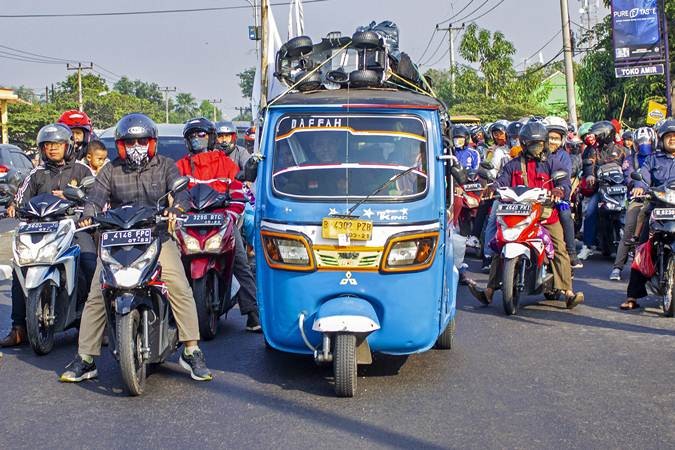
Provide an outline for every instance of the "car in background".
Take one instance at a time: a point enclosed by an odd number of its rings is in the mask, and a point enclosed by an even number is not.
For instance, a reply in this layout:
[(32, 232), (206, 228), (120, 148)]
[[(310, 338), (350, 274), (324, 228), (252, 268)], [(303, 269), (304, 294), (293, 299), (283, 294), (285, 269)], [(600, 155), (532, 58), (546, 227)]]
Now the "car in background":
[[(170, 158), (176, 161), (187, 155), (188, 151), (183, 136), (183, 132), (184, 124), (157, 124), (158, 130), (158, 142), (157, 153)], [(110, 127), (98, 135), (99, 140), (103, 142), (108, 151), (108, 157), (111, 161), (118, 157), (118, 153), (114, 140), (115, 127)]]
[(245, 135), (246, 131), (250, 128), (250, 121), (233, 121), (234, 124), (237, 130), (237, 137), (238, 135), (237, 144), (238, 146), (245, 147), (245, 141), (244, 143)]
[[(10, 185), (16, 190), (23, 181), (26, 176), (31, 172), (34, 167), (31, 161), (21, 148), (10, 144), (0, 144), (0, 186), (6, 187)], [(6, 206), (13, 197), (12, 190), (3, 188), (0, 188), (0, 206)]]

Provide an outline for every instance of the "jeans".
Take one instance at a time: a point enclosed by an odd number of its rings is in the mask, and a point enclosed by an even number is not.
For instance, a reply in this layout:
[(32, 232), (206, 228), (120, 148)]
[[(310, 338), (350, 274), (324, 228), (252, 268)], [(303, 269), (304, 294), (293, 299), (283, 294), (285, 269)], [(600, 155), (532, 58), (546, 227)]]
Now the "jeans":
[(625, 241), (633, 238), (638, 220), (638, 216), (643, 206), (642, 202), (633, 201), (629, 203), (628, 208), (626, 212), (623, 238), (619, 243), (613, 267), (622, 270), (628, 259), (629, 248)]
[(247, 244), (252, 246), (254, 242), (255, 227), (254, 220), (254, 211), (252, 206), (248, 202), (245, 206), (245, 209), (243, 217), (243, 224), (242, 228), (243, 236)]
[(558, 212), (560, 221), (563, 231), (566, 249), (569, 256), (571, 260), (576, 259), (576, 248), (575, 237), (574, 222), (572, 217), (572, 213), (571, 209), (561, 210), (559, 208)]
[(598, 206), (600, 199), (600, 193), (596, 191), (589, 199), (584, 216), (584, 231), (583, 236), (584, 244), (588, 247), (595, 246), (597, 239)]
[[(78, 278), (78, 302), (84, 303), (88, 295), (96, 266), (96, 248), (92, 236), (85, 232), (75, 233), (73, 244), (80, 245), (80, 252), (79, 267), (77, 272)], [(22, 288), (16, 276), (13, 276), (11, 289), (12, 301), (12, 308), (11, 317), (13, 326), (26, 326), (26, 299)]]
[(238, 228), (235, 226), (235, 254), (233, 272), (240, 285), (240, 288), (237, 294), (237, 301), (239, 305), (241, 314), (245, 315), (251, 312), (257, 312), (258, 308), (256, 298), (256, 284), (251, 271), (248, 261), (248, 257), (243, 244), (243, 240)]
[(498, 200), (494, 200), (489, 217), (488, 216), (487, 224), (485, 229), (484, 238), (485, 245), (484, 246), (484, 254), (486, 257), (490, 257), (494, 256), (494, 252), (490, 246), (490, 242), (495, 238), (497, 230), (497, 222), (496, 224), (497, 217), (496, 213), (499, 202)]

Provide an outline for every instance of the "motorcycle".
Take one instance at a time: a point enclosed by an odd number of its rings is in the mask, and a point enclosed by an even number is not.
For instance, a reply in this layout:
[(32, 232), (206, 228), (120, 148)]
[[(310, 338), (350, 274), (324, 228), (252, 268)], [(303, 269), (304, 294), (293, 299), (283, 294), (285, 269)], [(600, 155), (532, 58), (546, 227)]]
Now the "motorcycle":
[(110, 348), (119, 363), (123, 380), (131, 395), (140, 395), (144, 391), (148, 364), (160, 364), (178, 348), (178, 332), (169, 301), (167, 287), (161, 279), (162, 270), (159, 261), (161, 246), (157, 226), (167, 218), (158, 214), (161, 200), (184, 189), (190, 180), (182, 176), (173, 182), (170, 192), (158, 200), (156, 208), (146, 206), (126, 205), (95, 215), (94, 220), (102, 231), (100, 241), (101, 278)]
[[(502, 277), (502, 295), (505, 314), (516, 315), (521, 294), (531, 295), (543, 293), (547, 299), (557, 299), (559, 294), (553, 290), (553, 276), (552, 272), (553, 248), (550, 237), (541, 224), (545, 208), (554, 206), (548, 201), (549, 191), (543, 188), (531, 188), (524, 186), (498, 188), (497, 192), (500, 198), (496, 213), (497, 217), (497, 227), (496, 244), (501, 250), (499, 254)], [(567, 176), (566, 172), (559, 171), (554, 173), (552, 178), (554, 182), (562, 179)]]
[(597, 171), (598, 191), (600, 195), (600, 200), (598, 206), (598, 228), (599, 232), (598, 237), (600, 246), (603, 256), (607, 257), (611, 256), (612, 251), (617, 248), (623, 236), (623, 221), (626, 210), (627, 196), (627, 187), (625, 186), (623, 172), (620, 166), (615, 163), (610, 163), (601, 166)]
[[(655, 274), (647, 284), (647, 288), (652, 294), (660, 297), (662, 308), (666, 317), (675, 317), (675, 190), (675, 181), (670, 184), (650, 189), (646, 192), (648, 197), (655, 207), (652, 211), (649, 222), (650, 234), (655, 254)], [(640, 172), (634, 172), (630, 177), (638, 182), (643, 180)]]
[[(461, 209), (459, 213), (458, 220), (460, 232), (461, 236), (469, 236), (472, 234), (473, 224), (476, 219), (479, 207), (484, 200), (483, 195), (486, 188), (486, 182), (480, 171), (469, 171), (466, 176), (466, 182), (459, 185), (458, 189), (460, 193), (459, 198), (461, 202)], [(481, 250), (480, 236), (476, 236), (477, 240), (467, 239), (467, 247), (471, 247), (480, 256)]]
[(85, 299), (78, 299), (78, 273), (80, 265), (80, 247), (73, 243), (74, 233), (84, 231), (88, 228), (76, 229), (77, 205), (85, 199), (83, 189), (90, 187), (95, 181), (94, 177), (87, 177), (81, 181), (80, 190), (69, 186), (64, 190), (65, 200), (49, 193), (36, 195), (23, 207), (18, 210), (19, 224), (13, 240), (13, 253), (14, 271), (26, 299), (26, 326), (29, 343), (34, 352), (39, 355), (45, 355), (53, 350), (55, 333), (79, 326)]
[(207, 184), (197, 184), (189, 191), (191, 206), (175, 233), (183, 256), (184, 266), (192, 287), (196, 303), (201, 337), (206, 340), (212, 340), (217, 334), (219, 318), (233, 308), (236, 303), (235, 296), (238, 290), (238, 283), (233, 275), (235, 248), (234, 228), (236, 224), (224, 210), (232, 201), (228, 195), (217, 192)]

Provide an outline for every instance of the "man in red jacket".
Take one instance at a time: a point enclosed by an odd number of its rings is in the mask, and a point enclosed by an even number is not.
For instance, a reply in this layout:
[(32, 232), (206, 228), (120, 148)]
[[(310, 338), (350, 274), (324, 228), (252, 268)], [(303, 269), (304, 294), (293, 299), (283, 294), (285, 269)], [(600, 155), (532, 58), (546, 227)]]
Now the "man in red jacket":
[[(181, 175), (190, 177), (190, 187), (200, 183), (206, 183), (219, 192), (228, 192), (233, 200), (245, 200), (245, 196), (242, 183), (234, 179), (240, 168), (222, 152), (214, 150), (216, 129), (212, 122), (204, 118), (196, 118), (188, 121), (185, 126), (183, 133), (189, 153), (177, 162), (177, 167)], [(246, 326), (247, 331), (257, 332), (261, 331), (256, 298), (256, 286), (248, 261), (242, 238), (238, 227), (234, 227), (235, 241), (235, 256), (233, 272), (240, 284), (240, 288), (237, 298), (242, 315), (248, 315)], [(244, 210), (244, 203), (232, 202), (226, 210), (235, 222)]]

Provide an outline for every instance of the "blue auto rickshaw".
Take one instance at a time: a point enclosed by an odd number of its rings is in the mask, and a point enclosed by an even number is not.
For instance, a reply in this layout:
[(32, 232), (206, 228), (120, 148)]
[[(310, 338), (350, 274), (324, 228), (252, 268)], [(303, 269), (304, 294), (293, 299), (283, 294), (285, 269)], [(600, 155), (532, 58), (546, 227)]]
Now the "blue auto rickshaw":
[(387, 89), (342, 89), (286, 94), (268, 108), (260, 142), (261, 155), (257, 171), (256, 231), (255, 244), (259, 310), (266, 345), (284, 352), (312, 355), (318, 363), (333, 363), (336, 393), (340, 396), (353, 396), (356, 388), (358, 364), (371, 364), (373, 352), (403, 356), (434, 348), (451, 349), (455, 328), (457, 271), (453, 263), (452, 228), (449, 224), (452, 196), (451, 158), (445, 150), (442, 129), (443, 104), (430, 96), (407, 91)]

